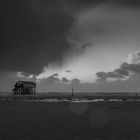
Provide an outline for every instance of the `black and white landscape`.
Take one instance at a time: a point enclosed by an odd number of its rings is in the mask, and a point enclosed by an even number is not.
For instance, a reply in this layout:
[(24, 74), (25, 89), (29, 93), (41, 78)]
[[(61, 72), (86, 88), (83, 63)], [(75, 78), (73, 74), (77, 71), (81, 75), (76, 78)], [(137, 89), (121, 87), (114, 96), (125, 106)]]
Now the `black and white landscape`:
[(140, 0), (2, 0), (0, 3), (0, 34), (1, 32), (0, 41), (0, 140), (140, 140), (140, 46)]

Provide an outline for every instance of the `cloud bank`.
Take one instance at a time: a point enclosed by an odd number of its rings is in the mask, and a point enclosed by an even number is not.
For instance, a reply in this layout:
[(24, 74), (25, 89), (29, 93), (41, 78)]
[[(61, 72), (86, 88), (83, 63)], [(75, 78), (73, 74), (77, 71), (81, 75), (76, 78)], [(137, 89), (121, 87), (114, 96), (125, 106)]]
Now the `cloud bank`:
[[(131, 89), (138, 90), (139, 72), (140, 67), (139, 64), (140, 60), (139, 59), (140, 54), (138, 51), (140, 44), (140, 9), (139, 11), (140, 2), (136, 0), (59, 0), (50, 0), (46, 1), (40, 0), (26, 0), (22, 2), (15, 0), (11, 2), (9, 0), (2, 3), (1, 14), (2, 19), (1, 33), (5, 35), (1, 39), (1, 46), (0, 57), (1, 67), (0, 72), (4, 70), (8, 78), (14, 77), (13, 79), (33, 80), (38, 82), (40, 90), (53, 91), (58, 91), (70, 89), (71, 85), (76, 87), (78, 91), (106, 91), (127, 90), (131, 87)], [(137, 53), (130, 55), (126, 62), (126, 56), (134, 52), (138, 52)], [(131, 86), (132, 80), (135, 84), (135, 86)], [(11, 22), (11, 14), (13, 19)], [(128, 89), (124, 89), (126, 86)], [(10, 77), (9, 72), (12, 76)]]
[(113, 70), (115, 71), (109, 72), (100, 72), (96, 73), (97, 77), (101, 80), (105, 79), (103, 80), (105, 80), (109, 78), (118, 79), (116, 80), (120, 79), (124, 79), (129, 76), (129, 77), (133, 75), (139, 75), (140, 73), (140, 52), (136, 52), (135, 54), (131, 55), (129, 55), (128, 60), (128, 62), (126, 62), (122, 64), (121, 64), (120, 68)]
[[(55, 86), (58, 92), (59, 90), (60, 92), (62, 87), (62, 91), (68, 92), (66, 91), (71, 91), (71, 87), (74, 87), (75, 92), (138, 92), (140, 89), (139, 90), (140, 76), (140, 52), (135, 52), (137, 53), (130, 55), (129, 53), (129, 56), (126, 62), (124, 62), (117, 68), (112, 71), (106, 72), (103, 71), (99, 72), (96, 73), (96, 79), (93, 83), (87, 82), (81, 82), (80, 79), (74, 79), (70, 80), (66, 77), (64, 77), (61, 79), (58, 78), (58, 76), (60, 76), (55, 74), (41, 81), (47, 85), (48, 85), (48, 81), (53, 81), (53, 83), (51, 82), (49, 87), (45, 88), (51, 91), (57, 91), (51, 88)], [(95, 78), (93, 77), (92, 77), (93, 79)], [(62, 86), (64, 87), (63, 89)]]
[[(119, 66), (121, 61), (124, 61), (127, 54), (131, 53), (138, 50), (140, 42), (139, 34), (140, 29), (139, 28), (140, 20), (139, 15), (140, 11), (135, 9), (136, 3), (131, 1), (128, 2), (124, 1), (118, 1), (114, 0), (112, 1), (108, 0), (92, 1), (78, 0), (74, 1), (64, 0), (64, 10), (68, 15), (72, 17), (71, 25), (68, 29), (65, 36), (68, 44), (69, 44), (69, 48), (64, 54), (63, 52), (63, 57), (60, 65), (56, 62), (57, 63), (51, 62), (45, 66), (42, 72), (36, 77), (41, 80), (45, 78), (54, 73), (58, 73), (60, 78), (65, 77), (71, 80), (77, 78), (81, 80), (81, 82), (89, 82), (93, 83), (96, 79), (95, 74), (100, 71), (110, 71)], [(123, 66), (122, 65), (123, 69), (119, 69), (111, 73), (98, 73), (98, 76), (103, 75), (101, 76), (107, 77), (109, 76), (123, 78), (121, 73), (129, 74), (124, 69), (128, 66)], [(73, 71), (70, 73), (64, 71), (68, 70)], [(132, 3), (131, 9), (129, 2)]]

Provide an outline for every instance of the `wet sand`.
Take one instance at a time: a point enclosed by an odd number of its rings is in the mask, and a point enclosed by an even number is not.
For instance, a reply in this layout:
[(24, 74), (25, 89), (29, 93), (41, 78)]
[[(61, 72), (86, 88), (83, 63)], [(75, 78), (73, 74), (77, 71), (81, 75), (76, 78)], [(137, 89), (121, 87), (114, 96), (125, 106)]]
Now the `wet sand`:
[(52, 102), (50, 103), (46, 102), (18, 101), (20, 100), (14, 101), (9, 101), (5, 100), (0, 102), (0, 140), (9, 140), (13, 139), (14, 140), (140, 140), (140, 101), (136, 101), (108, 102), (109, 101), (83, 103), (77, 102), (79, 103), (69, 102)]

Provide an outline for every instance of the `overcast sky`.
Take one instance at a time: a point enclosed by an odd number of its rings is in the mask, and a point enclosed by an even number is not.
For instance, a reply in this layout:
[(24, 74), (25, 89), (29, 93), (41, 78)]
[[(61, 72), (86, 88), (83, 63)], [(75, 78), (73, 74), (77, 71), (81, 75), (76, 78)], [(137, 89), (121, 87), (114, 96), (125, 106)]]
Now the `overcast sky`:
[(121, 91), (119, 92), (128, 91), (130, 92), (135, 91), (140, 91), (140, 13), (140, 0), (23, 0), (25, 1), (17, 0), (0, 1), (0, 13), (1, 21), (0, 29), (1, 33), (0, 48), (0, 91), (11, 91), (16, 81), (23, 80), (33, 81), (37, 83), (37, 91), (41, 92), (56, 91), (71, 91), (71, 87), (74, 86), (75, 91), (86, 92)]

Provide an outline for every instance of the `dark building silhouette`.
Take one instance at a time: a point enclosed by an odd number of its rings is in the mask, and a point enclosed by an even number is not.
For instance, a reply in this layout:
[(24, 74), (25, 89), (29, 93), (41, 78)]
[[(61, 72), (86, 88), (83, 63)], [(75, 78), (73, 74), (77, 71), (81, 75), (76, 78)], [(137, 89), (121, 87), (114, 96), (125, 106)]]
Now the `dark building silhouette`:
[(18, 81), (18, 83), (17, 81), (13, 90), (13, 94), (16, 95), (28, 95), (35, 94), (36, 87), (36, 83), (28, 81)]

